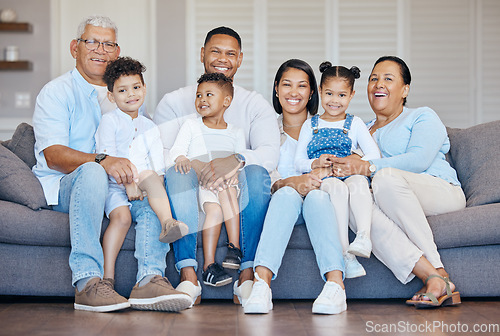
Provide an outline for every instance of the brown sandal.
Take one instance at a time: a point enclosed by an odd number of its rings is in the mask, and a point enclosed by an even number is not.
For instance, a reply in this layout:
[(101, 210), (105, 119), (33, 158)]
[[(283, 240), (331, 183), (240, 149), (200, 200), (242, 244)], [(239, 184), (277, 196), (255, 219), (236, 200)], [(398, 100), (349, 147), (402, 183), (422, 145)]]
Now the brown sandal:
[[(413, 305), (417, 308), (428, 308), (439, 307), (443, 306), (456, 305), (461, 303), (460, 293), (458, 291), (452, 292), (451, 290), (449, 278), (440, 276), (441, 275), (432, 274), (423, 282), (426, 286), (429, 279), (437, 277), (441, 279), (445, 282), (446, 286), (446, 294), (443, 295), (437, 298), (435, 295), (429, 292), (425, 293), (418, 294), (418, 300), (407, 300), (406, 303), (410, 305)], [(431, 300), (423, 300), (424, 296)]]

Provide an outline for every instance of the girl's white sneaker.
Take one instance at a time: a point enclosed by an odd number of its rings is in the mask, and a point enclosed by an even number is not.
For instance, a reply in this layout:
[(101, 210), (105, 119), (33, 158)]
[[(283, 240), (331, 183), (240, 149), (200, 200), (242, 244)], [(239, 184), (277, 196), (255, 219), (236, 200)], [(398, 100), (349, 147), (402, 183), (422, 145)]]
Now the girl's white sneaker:
[(345, 278), (353, 278), (360, 277), (366, 275), (366, 272), (364, 268), (358, 261), (355, 255), (352, 254), (348, 252), (344, 252), (345, 272)]
[(369, 236), (363, 231), (357, 233), (356, 237), (352, 243), (348, 246), (347, 252), (360, 257), (369, 258), (371, 254), (372, 248), (372, 243)]

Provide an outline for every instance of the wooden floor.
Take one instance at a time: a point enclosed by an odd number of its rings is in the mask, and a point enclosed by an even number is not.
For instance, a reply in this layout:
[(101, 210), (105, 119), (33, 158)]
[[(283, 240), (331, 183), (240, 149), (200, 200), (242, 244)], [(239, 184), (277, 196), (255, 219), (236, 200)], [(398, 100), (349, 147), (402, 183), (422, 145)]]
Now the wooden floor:
[[(415, 309), (404, 304), (402, 300), (348, 300), (348, 311), (341, 314), (329, 316), (315, 315), (311, 314), (312, 300), (291, 300), (274, 302), (274, 310), (268, 315), (245, 315), (241, 307), (234, 304), (230, 301), (214, 300), (204, 300), (201, 305), (179, 313), (148, 312), (129, 310), (112, 313), (92, 313), (73, 310), (73, 302), (71, 298), (60, 299), (5, 297), (0, 297), (0, 335), (73, 335), (115, 335), (119, 336), (136, 335), (179, 335), (183, 336), (200, 335), (208, 336), (215, 335), (284, 335), (288, 336), (301, 335), (411, 335), (500, 335), (500, 298), (490, 299), (464, 299), (462, 305), (429, 310)], [(483, 328), (478, 330), (474, 333), (473, 328)]]

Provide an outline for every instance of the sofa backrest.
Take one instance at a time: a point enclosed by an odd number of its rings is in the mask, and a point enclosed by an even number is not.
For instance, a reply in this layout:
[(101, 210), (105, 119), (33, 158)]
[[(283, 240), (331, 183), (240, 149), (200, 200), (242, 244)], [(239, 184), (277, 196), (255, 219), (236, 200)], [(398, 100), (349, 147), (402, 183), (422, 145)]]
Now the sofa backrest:
[[(467, 199), (467, 207), (500, 202), (500, 120), (474, 126), (467, 129), (447, 128), (451, 146), (450, 151), (447, 155), (447, 159), (456, 170)], [(10, 140), (1, 143), (15, 154), (31, 169), (36, 163), (34, 152), (35, 139), (32, 125), (23, 122), (17, 128)]]
[(500, 202), (500, 121), (494, 121), (463, 129), (451, 128), (447, 128), (451, 146), (448, 159), (456, 171), (467, 199), (467, 206), (474, 206)]

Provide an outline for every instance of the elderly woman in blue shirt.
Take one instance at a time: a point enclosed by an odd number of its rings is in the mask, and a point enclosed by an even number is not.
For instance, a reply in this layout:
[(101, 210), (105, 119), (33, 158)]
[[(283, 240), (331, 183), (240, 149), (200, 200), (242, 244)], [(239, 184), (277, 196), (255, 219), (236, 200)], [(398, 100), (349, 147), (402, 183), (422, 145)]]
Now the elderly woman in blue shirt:
[[(408, 283), (416, 276), (424, 282), (423, 288), (411, 299), (406, 302), (417, 307), (440, 306), (460, 303), (460, 296), (445, 270), (439, 254), (426, 216), (440, 214), (459, 210), (465, 207), (466, 200), (455, 171), (444, 158), (450, 147), (445, 127), (435, 112), (427, 107), (412, 109), (405, 107), (407, 97), (409, 93), (411, 78), (410, 72), (404, 61), (394, 55), (378, 58), (370, 75), (367, 90), (370, 105), (377, 117), (368, 126), (381, 151), (382, 159), (363, 161), (355, 156), (335, 159), (335, 175), (340, 176), (347, 176), (355, 173), (373, 177), (372, 184), (374, 200), (371, 237), (375, 256), (387, 266), (402, 283)], [(351, 222), (351, 226), (355, 232), (356, 223)]]

